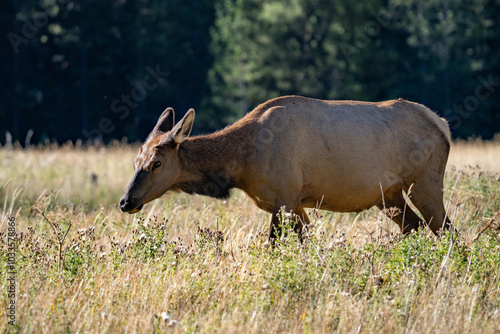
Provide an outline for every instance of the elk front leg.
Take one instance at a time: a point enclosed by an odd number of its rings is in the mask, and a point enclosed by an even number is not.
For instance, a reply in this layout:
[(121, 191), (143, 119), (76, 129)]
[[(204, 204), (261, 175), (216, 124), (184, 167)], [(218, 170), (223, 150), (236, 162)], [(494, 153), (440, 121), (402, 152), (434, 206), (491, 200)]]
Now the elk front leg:
[(280, 209), (274, 209), (276, 210), (272, 210), (270, 220), (269, 232), (268, 241), (271, 245), (274, 245), (275, 240), (282, 236), (282, 228), (280, 220)]
[[(271, 215), (268, 240), (270, 244), (274, 244), (275, 240), (282, 236), (283, 232), (282, 227), (283, 222), (280, 219), (281, 216), (280, 213), (281, 208), (272, 211)], [(306, 228), (310, 224), (310, 220), (308, 216), (303, 208), (298, 208), (293, 212), (294, 224), (294, 230), (298, 235), (299, 240), (302, 244), (304, 237), (304, 227)]]
[(294, 213), (296, 217), (296, 221), (294, 229), (298, 235), (299, 241), (302, 243), (304, 239), (305, 231), (304, 233), (304, 228), (308, 229), (307, 228), (310, 224), (310, 220), (307, 214), (303, 208), (297, 208)]

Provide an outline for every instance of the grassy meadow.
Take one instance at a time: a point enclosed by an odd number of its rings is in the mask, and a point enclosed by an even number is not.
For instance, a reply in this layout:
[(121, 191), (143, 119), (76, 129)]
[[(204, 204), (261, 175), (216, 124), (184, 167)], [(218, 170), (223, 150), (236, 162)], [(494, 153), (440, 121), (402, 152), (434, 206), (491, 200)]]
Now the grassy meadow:
[[(403, 238), (394, 224), (377, 210), (346, 214), (309, 210), (313, 223), (304, 244), (298, 243), (295, 233), (288, 233), (274, 249), (265, 247), (269, 215), (257, 209), (241, 191), (234, 191), (227, 201), (183, 194), (167, 195), (147, 205), (136, 215), (122, 214), (117, 204), (132, 175), (132, 163), (139, 148), (117, 143), (104, 147), (47, 146), (25, 150), (0, 148), (0, 333), (150, 333), (154, 332), (197, 333), (500, 333), (500, 140), (490, 142), (470, 141), (453, 144), (445, 181), (445, 203), (450, 217), (459, 231), (458, 236), (446, 234), (438, 238), (425, 228)], [(16, 258), (15, 326), (9, 325), (8, 222), (15, 217), (17, 247)]]

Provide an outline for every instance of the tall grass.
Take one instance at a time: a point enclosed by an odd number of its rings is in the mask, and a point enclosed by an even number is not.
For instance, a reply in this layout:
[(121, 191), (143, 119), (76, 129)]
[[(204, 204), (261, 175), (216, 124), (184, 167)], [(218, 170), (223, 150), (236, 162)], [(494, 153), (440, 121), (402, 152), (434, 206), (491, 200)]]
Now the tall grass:
[[(451, 160), (445, 182), (448, 213), (460, 234), (436, 237), (426, 228), (403, 238), (394, 224), (374, 209), (357, 214), (342, 214), (313, 210), (309, 211), (313, 224), (303, 245), (297, 242), (297, 237), (291, 230), (273, 250), (265, 246), (268, 215), (259, 210), (238, 190), (226, 201), (182, 194), (170, 195), (146, 205), (141, 214), (131, 215), (120, 213), (117, 203), (132, 174), (132, 162), (137, 149), (119, 145), (97, 148), (65, 147), (54, 149), (0, 150), (0, 197), (2, 205), (0, 227), (0, 332), (43, 332), (115, 333), (162, 332), (242, 333), (251, 332), (321, 333), (426, 332), (468, 333), (497, 333), (500, 329), (500, 175), (485, 168), (465, 165), (459, 156), (463, 150), (471, 150), (479, 158), (482, 143), (468, 143), (472, 146), (454, 147)], [(16, 217), (17, 238), (16, 327), (9, 325), (5, 315), (8, 302), (6, 244), (7, 217)]]
[(483, 171), (496, 172), (500, 172), (500, 165), (499, 161), (500, 153), (500, 133), (495, 138), (495, 140), (484, 141), (480, 139), (458, 140), (452, 144), (449, 161), (448, 165), (459, 167), (463, 165), (479, 166)]
[(124, 187), (128, 182), (132, 169), (132, 163), (138, 148), (115, 143), (107, 147), (92, 147), (65, 145), (61, 147), (53, 146), (20, 150), (0, 149), (0, 183), (3, 187), (0, 197), (0, 202), (6, 202), (7, 194), (17, 189), (20, 193), (21, 204), (32, 204), (43, 191), (56, 192), (58, 201), (71, 202), (83, 209), (90, 210), (116, 203), (116, 197), (120, 197)]

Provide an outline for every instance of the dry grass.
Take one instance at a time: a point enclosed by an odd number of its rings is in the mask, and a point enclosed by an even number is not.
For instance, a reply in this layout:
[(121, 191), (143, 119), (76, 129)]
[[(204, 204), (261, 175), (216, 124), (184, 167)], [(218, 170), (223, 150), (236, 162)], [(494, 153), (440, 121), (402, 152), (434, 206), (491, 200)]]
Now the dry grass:
[(488, 141), (483, 141), (479, 139), (473, 139), (466, 141), (457, 141), (452, 144), (448, 165), (449, 166), (455, 166), (457, 169), (464, 165), (479, 166), (484, 171), (500, 172), (500, 136), (496, 136), (496, 140)]
[[(446, 180), (446, 203), (450, 203), (449, 214), (461, 232), (459, 238), (436, 238), (424, 229), (405, 238), (400, 237), (395, 226), (374, 209), (358, 214), (310, 212), (315, 224), (305, 245), (297, 244), (295, 233), (289, 233), (277, 249), (268, 249), (264, 246), (268, 217), (254, 206), (241, 192), (234, 192), (228, 202), (180, 194), (165, 197), (147, 205), (139, 215), (122, 214), (116, 204), (131, 176), (135, 148), (117, 145), (105, 148), (73, 148), (0, 151), (1, 220), (0, 263), (0, 332), (44, 332), (115, 333), (164, 332), (241, 333), (277, 332), (296, 333), (353, 332), (357, 333), (396, 332), (499, 333), (500, 327), (500, 193), (499, 175), (485, 171), (500, 165), (499, 151), (500, 143), (455, 143), (450, 159), (451, 165)], [(18, 233), (16, 327), (7, 324), (6, 242), (7, 218), (15, 215)], [(71, 228), (62, 248), (63, 254), (60, 271), (58, 241), (71, 222)], [(58, 225), (54, 231), (38, 211), (43, 211), (49, 221)], [(461, 167), (464, 162), (484, 167)]]

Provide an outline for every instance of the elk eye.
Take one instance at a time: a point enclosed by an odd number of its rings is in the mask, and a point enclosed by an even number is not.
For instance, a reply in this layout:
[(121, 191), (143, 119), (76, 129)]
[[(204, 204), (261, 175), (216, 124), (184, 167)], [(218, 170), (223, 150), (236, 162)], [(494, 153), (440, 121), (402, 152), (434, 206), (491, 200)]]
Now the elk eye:
[(153, 164), (153, 170), (160, 166), (161, 164), (161, 162), (159, 161), (155, 161)]

